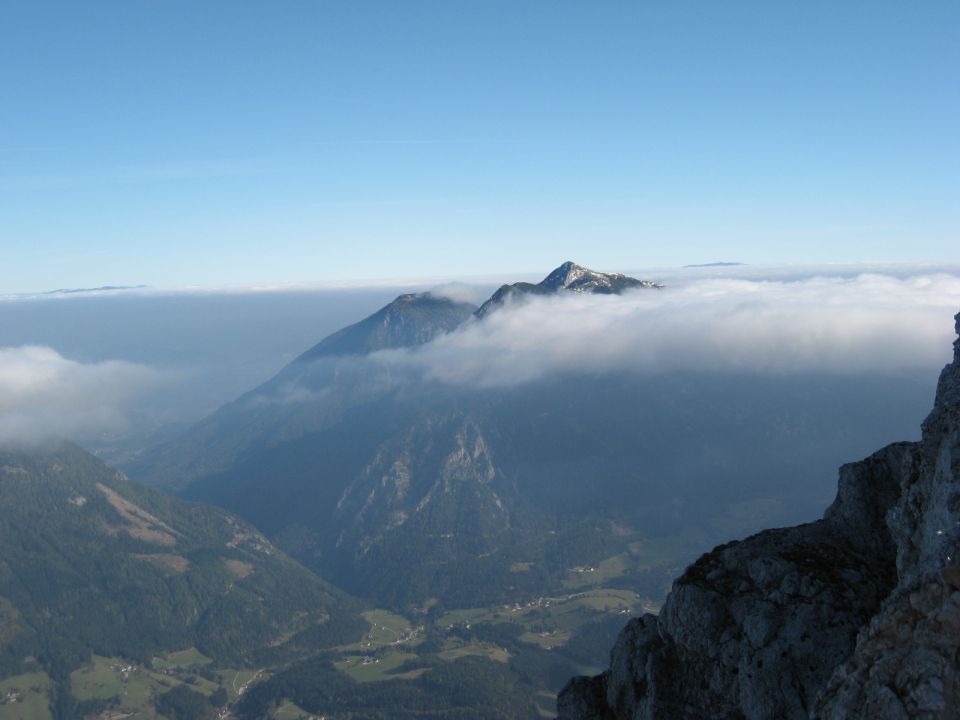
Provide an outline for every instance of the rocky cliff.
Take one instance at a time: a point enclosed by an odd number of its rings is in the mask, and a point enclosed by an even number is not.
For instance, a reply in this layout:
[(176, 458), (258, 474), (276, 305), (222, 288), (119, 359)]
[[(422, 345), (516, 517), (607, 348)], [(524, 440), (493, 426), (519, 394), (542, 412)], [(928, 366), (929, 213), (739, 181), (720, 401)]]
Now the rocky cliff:
[(751, 720), (816, 718), (888, 720), (960, 718), (960, 367), (960, 339), (954, 343), (954, 360), (941, 373), (933, 412), (925, 419), (920, 442), (893, 444), (862, 461), (841, 468), (837, 498), (820, 521), (796, 527), (766, 531), (745, 540), (718, 547), (695, 562), (677, 579), (659, 616), (647, 615), (630, 621), (612, 650), (610, 669), (598, 677), (573, 679), (559, 696), (560, 720), (655, 720), (699, 718)]

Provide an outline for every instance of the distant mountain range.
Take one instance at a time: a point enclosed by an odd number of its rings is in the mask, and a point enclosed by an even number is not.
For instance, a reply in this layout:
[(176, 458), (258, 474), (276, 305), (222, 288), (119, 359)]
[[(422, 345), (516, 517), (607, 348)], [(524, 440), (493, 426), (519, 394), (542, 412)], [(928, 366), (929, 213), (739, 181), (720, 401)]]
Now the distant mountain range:
[(102, 286), (94, 288), (80, 288), (58, 289), (44, 292), (45, 295), (70, 294), (91, 293), (96, 293), (147, 288), (145, 284), (130, 286)]
[(384, 364), (364, 360), (378, 350), (419, 346), (505, 311), (527, 297), (571, 293), (657, 292), (659, 283), (598, 272), (567, 262), (536, 284), (504, 285), (480, 308), (429, 294), (403, 295), (367, 319), (323, 339), (266, 383), (225, 406), (177, 438), (147, 452), (126, 468), (132, 476), (189, 498), (219, 505), (250, 521), (293, 557), (344, 589), (392, 607), (416, 607), (439, 601), (450, 607), (469, 607), (546, 594), (568, 585), (579, 571), (610, 559), (615, 581), (658, 597), (665, 589), (642, 579), (651, 562), (638, 548), (672, 537), (674, 550), (660, 562), (676, 562), (726, 534), (746, 532), (765, 522), (788, 522), (814, 514), (818, 503), (809, 479), (821, 477), (825, 495), (836, 464), (880, 435), (901, 433), (903, 409), (917, 403), (915, 387), (876, 378), (782, 378), (680, 373), (644, 377), (627, 373), (557, 375), (513, 388), (475, 388), (409, 377)]

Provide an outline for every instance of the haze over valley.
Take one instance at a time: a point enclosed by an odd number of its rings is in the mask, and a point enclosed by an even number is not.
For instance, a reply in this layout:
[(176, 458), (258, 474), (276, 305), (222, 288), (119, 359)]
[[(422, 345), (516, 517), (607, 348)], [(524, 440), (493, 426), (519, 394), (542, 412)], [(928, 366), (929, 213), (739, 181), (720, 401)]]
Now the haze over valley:
[[(12, 504), (25, 503), (33, 485), (77, 477), (35, 510), (49, 543), (72, 536), (95, 548), (111, 537), (125, 538), (112, 562), (129, 579), (115, 580), (92, 568), (74, 578), (99, 589), (84, 606), (61, 599), (69, 618), (61, 631), (34, 624), (23, 598), (54, 593), (44, 585), (10, 589), (8, 673), (47, 673), (37, 696), (63, 702), (67, 714), (111, 707), (163, 710), (163, 672), (183, 682), (202, 667), (211, 694), (239, 667), (259, 674), (247, 699), (235, 688), (224, 700), (240, 717), (257, 717), (279, 702), (311, 711), (360, 712), (362, 717), (414, 717), (421, 704), (465, 718), (495, 682), (512, 688), (491, 718), (553, 712), (553, 697), (571, 675), (599, 670), (624, 616), (659, 608), (674, 576), (698, 554), (730, 538), (818, 517), (833, 495), (837, 467), (895, 439), (915, 437), (949, 344), (949, 315), (960, 302), (960, 278), (950, 267), (814, 271), (719, 269), (674, 272), (670, 281), (601, 273), (567, 261), (540, 280), (492, 287), (458, 283), (426, 288), (333, 290), (209, 293), (117, 291), (5, 300), (10, 345), (0, 353), (4, 444), (12, 448), (4, 466)], [(272, 605), (257, 610), (279, 641), (236, 627), (228, 650), (216, 625), (246, 614), (241, 585), (218, 591), (233, 609), (186, 605), (175, 582), (216, 582), (210, 562), (246, 583), (270, 578)], [(255, 543), (267, 557), (286, 563), (328, 599), (288, 598), (277, 570), (259, 569), (232, 540), (182, 548), (179, 537), (200, 514)], [(127, 684), (133, 671), (159, 705), (142, 705), (83, 688), (84, 661)], [(129, 614), (160, 582), (173, 594), (144, 645), (144, 623)], [(107, 603), (128, 618), (111, 633), (70, 634), (84, 614), (101, 619)], [(64, 316), (71, 319), (76, 360), (41, 342), (60, 332)], [(463, 683), (470, 673), (476, 695), (453, 706), (445, 683)], [(127, 473), (121, 477), (78, 449), (60, 443), (74, 437)], [(352, 312), (344, 327), (294, 346), (305, 333)], [(203, 404), (248, 379), (251, 385), (205, 415)], [(164, 628), (185, 611), (200, 624), (171, 637)], [(359, 681), (368, 689), (345, 702), (335, 689)], [(197, 332), (170, 322), (195, 307)], [(187, 669), (155, 672), (189, 649)], [(258, 316), (269, 343), (246, 341)], [(28, 523), (11, 525), (11, 543), (25, 542)], [(141, 482), (203, 506), (166, 500)], [(271, 681), (269, 667), (297, 661)], [(97, 325), (110, 317), (139, 323)], [(205, 330), (215, 308), (218, 332)], [(220, 373), (216, 389), (201, 387)], [(37, 568), (51, 561), (34, 553)]]
[(435, 0), (209, 1), (34, 0), (0, 4), (0, 720), (956, 720), (960, 715), (960, 214), (959, 3), (953, 0), (863, 2)]

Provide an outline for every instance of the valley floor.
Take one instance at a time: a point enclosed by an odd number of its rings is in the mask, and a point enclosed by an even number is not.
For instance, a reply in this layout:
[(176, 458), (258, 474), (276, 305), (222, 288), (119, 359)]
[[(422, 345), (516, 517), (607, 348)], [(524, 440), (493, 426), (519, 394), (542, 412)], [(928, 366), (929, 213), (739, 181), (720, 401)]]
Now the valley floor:
[[(556, 682), (568, 672), (596, 672), (591, 649), (583, 644), (593, 634), (601, 647), (630, 616), (657, 609), (654, 601), (629, 590), (600, 587), (497, 606), (463, 609), (409, 617), (385, 610), (374, 610), (363, 613), (370, 629), (359, 642), (339, 647), (324, 656), (328, 666), (352, 682), (366, 684), (414, 684), (438, 668), (454, 666), (462, 658), (483, 659), (521, 675), (541, 717), (555, 716)], [(220, 668), (193, 647), (152, 659), (149, 664), (137, 664), (124, 658), (94, 656), (92, 662), (70, 674), (70, 689), (78, 704), (78, 714), (112, 720), (164, 718), (157, 709), (158, 700), (181, 685), (204, 699), (187, 715), (181, 714), (175, 720), (226, 720), (247, 691), (269, 682), (282, 668)], [(52, 720), (50, 707), (54, 685), (44, 673), (31, 673), (0, 681), (0, 720)], [(310, 717), (337, 717), (350, 711), (349, 701), (338, 707), (304, 709), (287, 697), (276, 697), (269, 714), (275, 720), (297, 720)]]

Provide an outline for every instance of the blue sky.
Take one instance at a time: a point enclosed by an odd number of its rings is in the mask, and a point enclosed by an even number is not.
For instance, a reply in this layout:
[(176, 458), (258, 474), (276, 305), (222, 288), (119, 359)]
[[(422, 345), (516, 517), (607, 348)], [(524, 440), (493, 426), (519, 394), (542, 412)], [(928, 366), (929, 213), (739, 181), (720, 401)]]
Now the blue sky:
[(568, 257), (601, 269), (657, 267), (726, 259), (757, 263), (957, 261), (960, 148), (960, 2), (614, 2), (409, 0), (282, 2), (10, 2), (0, 10), (0, 292), (118, 284), (173, 285), (358, 280), (366, 278), (544, 272)]

